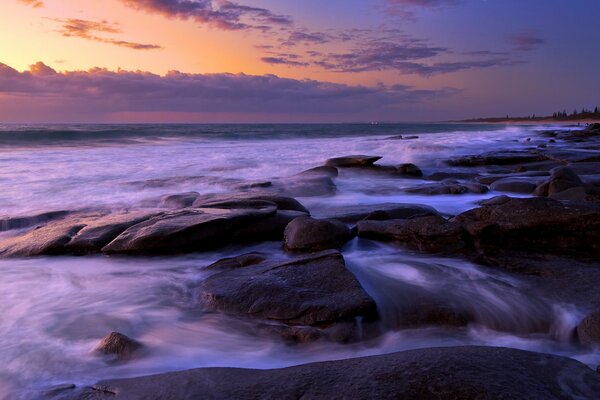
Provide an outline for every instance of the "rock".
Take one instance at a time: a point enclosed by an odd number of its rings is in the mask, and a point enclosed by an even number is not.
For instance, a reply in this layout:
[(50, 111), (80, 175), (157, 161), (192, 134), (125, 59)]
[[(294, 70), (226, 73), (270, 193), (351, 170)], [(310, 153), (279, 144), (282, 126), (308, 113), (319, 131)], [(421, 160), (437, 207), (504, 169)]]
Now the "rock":
[(473, 166), (496, 165), (506, 165), (527, 163), (546, 160), (546, 157), (536, 152), (526, 151), (509, 151), (503, 151), (491, 152), (478, 155), (472, 155), (454, 158), (446, 161), (450, 166)]
[(205, 268), (207, 270), (219, 270), (234, 269), (258, 264), (263, 262), (267, 260), (268, 256), (267, 254), (256, 252), (252, 252), (235, 257), (227, 258), (219, 260)]
[(513, 178), (505, 178), (496, 181), (491, 185), (491, 189), (495, 191), (511, 192), (516, 193), (529, 194), (533, 193), (537, 186), (533, 183), (529, 181), (523, 179)]
[[(260, 193), (224, 193), (226, 194), (208, 195), (202, 196), (196, 199), (193, 204), (193, 207), (200, 208), (231, 208), (231, 204), (244, 204), (236, 202), (243, 201), (264, 201), (276, 204), (278, 210), (286, 210), (297, 211), (305, 213), (310, 213), (299, 201), (291, 197)], [(227, 207), (222, 206), (227, 205)]]
[(500, 205), (505, 203), (511, 200), (511, 197), (504, 195), (499, 195), (501, 196), (496, 196), (479, 202), (480, 205), (487, 205), (491, 206), (496, 205)]
[(544, 151), (544, 155), (549, 159), (559, 162), (564, 163), (596, 162), (600, 162), (600, 152), (596, 151), (590, 151), (583, 149), (549, 149)]
[(451, 180), (446, 180), (439, 183), (423, 185), (405, 189), (407, 193), (423, 194), (430, 195), (441, 195), (473, 193), (477, 193), (480, 194), (485, 193), (489, 190), (487, 186), (472, 182), (459, 182)]
[(272, 189), (275, 193), (286, 196), (299, 197), (307, 197), (330, 196), (334, 195), (337, 190), (335, 183), (330, 177), (324, 176), (296, 175), (296, 176), (274, 180)]
[(328, 159), (325, 164), (326, 166), (335, 167), (358, 167), (371, 166), (377, 161), (383, 157), (378, 156), (356, 155), (347, 156)]
[(573, 163), (568, 166), (575, 174), (580, 175), (591, 175), (600, 173), (600, 162), (582, 162), (578, 163)]
[(6, 217), (0, 217), (0, 232), (16, 229), (20, 229), (25, 228), (55, 220), (60, 219), (68, 215), (70, 211), (62, 210), (60, 211), (56, 211), (46, 212), (34, 215), (28, 216)]
[(480, 174), (472, 172), (457, 172), (439, 171), (426, 176), (424, 179), (432, 181), (443, 181), (448, 179), (457, 180), (467, 180), (476, 178), (480, 176)]
[(190, 399), (255, 399), (259, 398), (288, 399), (331, 399), (335, 398), (376, 399), (396, 398), (401, 399), (472, 400), (527, 399), (561, 400), (566, 399), (596, 399), (600, 390), (600, 375), (580, 362), (565, 357), (499, 347), (461, 346), (418, 349), (389, 354), (358, 358), (314, 363), (280, 369), (256, 370), (233, 368), (203, 368), (143, 377), (102, 381), (90, 387), (76, 392), (65, 399), (76, 400), (125, 399), (129, 400)]
[(105, 355), (112, 355), (119, 361), (127, 361), (143, 346), (138, 342), (118, 332), (112, 332), (104, 337), (94, 349), (94, 352)]
[(585, 345), (596, 345), (600, 344), (600, 309), (595, 311), (587, 316), (581, 321), (577, 327), (577, 335), (580, 342)]
[[(314, 211), (313, 216), (317, 218), (326, 218), (335, 219), (347, 223), (355, 223), (360, 220), (365, 219), (399, 219), (410, 218), (420, 216), (439, 215), (435, 209), (429, 206), (417, 204), (403, 203), (385, 203), (381, 204), (351, 205), (320, 209)], [(379, 217), (373, 218), (374, 214)]]
[(178, 194), (166, 195), (161, 197), (159, 205), (161, 207), (176, 209), (191, 207), (196, 199), (201, 195), (197, 192), (187, 192)]
[(323, 177), (336, 178), (339, 174), (338, 168), (331, 166), (319, 166), (304, 171), (296, 175), (303, 176), (312, 176)]
[(352, 236), (349, 228), (343, 223), (339, 221), (330, 219), (328, 220), (319, 220), (305, 216), (299, 217), (290, 222), (285, 229), (284, 235), (285, 245), (286, 249), (294, 251), (316, 251), (328, 249), (339, 248), (349, 240)]
[(537, 198), (513, 198), (500, 204), (488, 205), (470, 210), (455, 217), (452, 221), (463, 226), (471, 237), (472, 241), (482, 250), (507, 249), (535, 252), (569, 254), (581, 257), (591, 257), (600, 253), (600, 208), (594, 205), (578, 204), (571, 204), (567, 205), (552, 199), (539, 197)]
[(497, 181), (505, 179), (512, 179), (527, 180), (536, 185), (542, 182), (550, 176), (549, 172), (543, 171), (530, 171), (516, 174), (503, 174), (487, 175), (479, 177), (475, 180), (479, 183), (487, 185), (491, 185)]
[(424, 175), (423, 174), (420, 168), (413, 164), (409, 163), (405, 164), (402, 164), (397, 167), (398, 172), (403, 175), (407, 175), (416, 177), (420, 177)]
[(374, 221), (366, 220), (357, 222), (358, 235), (359, 237), (382, 240), (390, 240), (421, 251), (451, 253), (464, 249), (466, 245), (464, 238), (464, 232), (461, 226), (455, 223), (448, 221), (440, 216), (428, 216), (408, 219), (398, 219), (383, 221)]
[(161, 213), (150, 218), (127, 229), (102, 249), (104, 253), (139, 254), (162, 254), (190, 252), (212, 249), (231, 243), (237, 231), (248, 227), (252, 224), (264, 219), (275, 215), (277, 211), (277, 205), (273, 202), (257, 200), (246, 200), (238, 202), (221, 203), (218, 208), (208, 208), (186, 209)]
[(367, 294), (353, 275), (346, 269), (342, 255), (338, 251), (331, 250), (292, 260), (268, 262), (231, 269), (229, 266), (222, 271), (209, 277), (201, 283), (199, 290), (199, 302), (204, 311), (225, 313), (256, 319), (269, 320), (292, 326), (310, 326), (326, 330), (338, 323), (350, 321), (354, 327), (358, 316), (370, 320), (377, 318), (376, 305), (372, 298)]
[(105, 246), (127, 229), (152, 217), (154, 215), (143, 211), (131, 212), (111, 214), (94, 220), (84, 220), (85, 226), (81, 229), (65, 244), (64, 249), (68, 254), (85, 254), (98, 253)]
[(66, 391), (72, 390), (76, 388), (76, 384), (59, 384), (61, 385), (57, 385), (50, 387), (43, 392), (44, 395), (50, 397), (59, 395)]
[(578, 187), (582, 187), (583, 183), (577, 174), (568, 167), (562, 167), (552, 168), (550, 178), (535, 189), (534, 194), (538, 196), (548, 196), (559, 193), (566, 190)]

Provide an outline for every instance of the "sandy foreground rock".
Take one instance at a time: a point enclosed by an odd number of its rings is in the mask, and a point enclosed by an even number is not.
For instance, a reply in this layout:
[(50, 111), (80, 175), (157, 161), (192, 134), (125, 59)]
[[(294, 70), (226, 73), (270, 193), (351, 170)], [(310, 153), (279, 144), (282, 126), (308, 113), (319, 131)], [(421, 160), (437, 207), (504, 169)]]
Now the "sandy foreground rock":
[(88, 388), (64, 391), (53, 399), (69, 400), (124, 399), (130, 400), (187, 399), (340, 399), (344, 398), (363, 399), (380, 399), (384, 398), (445, 400), (556, 399), (597, 399), (600, 392), (600, 375), (583, 364), (568, 358), (507, 348), (465, 347), (430, 348), (369, 357), (316, 363), (280, 369), (258, 370), (231, 368), (204, 368), (137, 378), (102, 381)]

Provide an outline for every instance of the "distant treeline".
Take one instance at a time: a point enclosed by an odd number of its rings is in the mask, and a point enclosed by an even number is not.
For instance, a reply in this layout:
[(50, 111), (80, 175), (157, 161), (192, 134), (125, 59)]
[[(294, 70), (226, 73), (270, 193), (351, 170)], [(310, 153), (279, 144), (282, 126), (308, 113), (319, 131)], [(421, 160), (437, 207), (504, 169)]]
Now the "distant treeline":
[(530, 116), (514, 117), (515, 116), (506, 115), (506, 117), (494, 117), (470, 119), (461, 121), (459, 122), (504, 122), (508, 121), (512, 122), (527, 121), (542, 121), (549, 120), (566, 121), (589, 120), (600, 120), (600, 107), (596, 106), (593, 110), (584, 108), (580, 111), (574, 109), (570, 114), (565, 110), (555, 112), (550, 116), (537, 116), (534, 114)]

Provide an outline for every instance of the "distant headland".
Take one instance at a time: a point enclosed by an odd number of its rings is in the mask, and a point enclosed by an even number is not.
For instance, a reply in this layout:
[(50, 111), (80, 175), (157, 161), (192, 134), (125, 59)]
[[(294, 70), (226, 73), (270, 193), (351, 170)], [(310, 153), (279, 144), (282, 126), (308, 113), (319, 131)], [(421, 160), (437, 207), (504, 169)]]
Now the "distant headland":
[(528, 116), (524, 116), (518, 117), (507, 115), (503, 117), (489, 117), (468, 119), (452, 122), (479, 123), (546, 123), (550, 122), (563, 123), (573, 122), (574, 123), (579, 123), (600, 122), (600, 107), (596, 106), (592, 111), (584, 108), (580, 111), (574, 110), (570, 113), (565, 110), (559, 111), (547, 116), (536, 116), (535, 114)]

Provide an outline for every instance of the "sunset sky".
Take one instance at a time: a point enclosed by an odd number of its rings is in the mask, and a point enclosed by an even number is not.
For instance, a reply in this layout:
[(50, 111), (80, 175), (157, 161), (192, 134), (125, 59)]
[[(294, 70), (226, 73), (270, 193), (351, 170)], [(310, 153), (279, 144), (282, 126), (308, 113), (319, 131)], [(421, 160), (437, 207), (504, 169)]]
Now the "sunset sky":
[(429, 121), (499, 115), (549, 114), (558, 109), (600, 106), (600, 0), (165, 0), (0, 0), (0, 122), (340, 122), (363, 121)]

